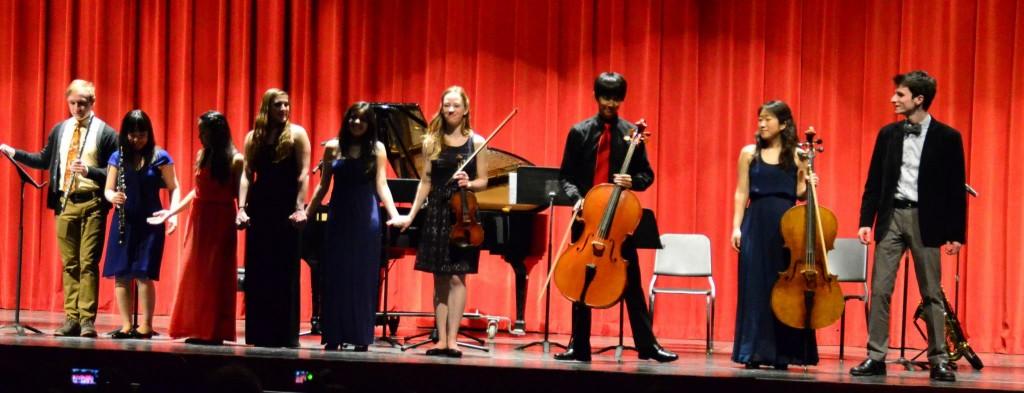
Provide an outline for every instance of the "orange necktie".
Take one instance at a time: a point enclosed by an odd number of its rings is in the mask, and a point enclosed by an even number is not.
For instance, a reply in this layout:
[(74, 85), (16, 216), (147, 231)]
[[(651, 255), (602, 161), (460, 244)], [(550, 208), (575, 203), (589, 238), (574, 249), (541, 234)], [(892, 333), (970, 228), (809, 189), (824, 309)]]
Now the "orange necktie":
[(73, 176), (72, 171), (69, 169), (72, 163), (79, 158), (79, 153), (81, 141), (81, 131), (85, 126), (82, 121), (77, 122), (72, 135), (71, 143), (67, 155), (64, 177), (64, 190), (66, 194), (70, 194), (71, 180)]

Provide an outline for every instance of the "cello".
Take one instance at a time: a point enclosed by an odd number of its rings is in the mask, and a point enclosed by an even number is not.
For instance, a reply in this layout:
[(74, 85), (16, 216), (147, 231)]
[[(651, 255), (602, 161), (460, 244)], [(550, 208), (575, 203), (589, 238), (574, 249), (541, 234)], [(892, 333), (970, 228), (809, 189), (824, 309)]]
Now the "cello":
[(811, 180), (813, 172), (814, 159), (817, 153), (823, 152), (821, 139), (815, 139), (816, 134), (812, 128), (806, 131), (807, 142), (800, 144), (807, 160), (807, 204), (792, 207), (783, 214), (780, 225), (786, 248), (790, 250), (790, 266), (780, 273), (779, 278), (773, 287), (771, 295), (771, 307), (777, 319), (785, 325), (800, 329), (819, 329), (832, 324), (842, 316), (845, 304), (844, 298), (836, 275), (829, 273), (827, 266), (827, 251), (832, 249), (837, 231), (837, 223), (834, 213), (827, 208), (819, 206), (815, 186)]
[[(582, 235), (562, 253), (552, 268), (555, 283), (563, 295), (571, 301), (582, 303), (591, 308), (607, 308), (613, 306), (621, 297), (626, 285), (626, 265), (638, 261), (627, 261), (621, 257), (622, 243), (634, 232), (640, 221), (643, 209), (638, 197), (632, 192), (619, 185), (606, 183), (595, 186), (587, 193), (582, 210), (578, 213), (584, 223)], [(645, 122), (641, 119), (630, 137), (630, 144), (619, 174), (626, 174), (636, 146), (648, 136)]]

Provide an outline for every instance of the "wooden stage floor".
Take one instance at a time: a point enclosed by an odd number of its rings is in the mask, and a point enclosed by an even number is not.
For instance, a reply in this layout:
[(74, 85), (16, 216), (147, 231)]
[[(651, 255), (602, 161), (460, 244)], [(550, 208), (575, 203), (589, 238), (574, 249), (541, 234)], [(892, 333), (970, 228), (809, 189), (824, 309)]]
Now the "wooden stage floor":
[[(395, 392), (547, 392), (616, 391), (627, 392), (782, 391), (786, 392), (1009, 391), (1024, 390), (1024, 356), (981, 353), (986, 367), (977, 372), (961, 359), (956, 383), (932, 382), (926, 370), (907, 371), (901, 366), (890, 363), (888, 376), (853, 378), (847, 371), (863, 359), (863, 347), (846, 347), (846, 362), (838, 360), (838, 347), (820, 347), (821, 362), (812, 368), (792, 367), (785, 372), (770, 369), (748, 370), (730, 361), (731, 342), (715, 342), (713, 355), (705, 355), (703, 340), (661, 340), (663, 345), (681, 355), (678, 361), (665, 364), (638, 360), (634, 352), (627, 352), (619, 363), (610, 352), (595, 356), (591, 363), (557, 362), (537, 347), (522, 352), (514, 349), (518, 345), (540, 339), (540, 335), (513, 336), (501, 331), (485, 344), (490, 353), (463, 348), (463, 359), (425, 357), (423, 347), (404, 352), (380, 341), (367, 352), (323, 351), (318, 336), (304, 336), (298, 349), (252, 348), (236, 342), (221, 346), (191, 345), (162, 336), (149, 340), (113, 340), (103, 334), (116, 328), (115, 315), (100, 315), (97, 327), (101, 334), (99, 339), (57, 338), (49, 334), (61, 321), (61, 314), (50, 312), (23, 312), (22, 323), (39, 328), (49, 335), (14, 336), (12, 329), (0, 332), (0, 392), (41, 391), (80, 391), (69, 384), (73, 368), (99, 370), (100, 380), (109, 384), (94, 391), (204, 391), (196, 386), (212, 384), (214, 371), (229, 365), (253, 371), (266, 391)], [(616, 344), (616, 337), (594, 337), (594, 348)], [(0, 309), (0, 325), (13, 321), (13, 312)], [(157, 332), (165, 331), (169, 319), (160, 316), (155, 320)], [(304, 384), (296, 383), (296, 373), (312, 375)], [(553, 334), (552, 341), (566, 343), (568, 336)], [(399, 336), (417, 333), (416, 329), (402, 329)], [(241, 337), (243, 321), (238, 322)], [(114, 385), (131, 386), (121, 390)]]

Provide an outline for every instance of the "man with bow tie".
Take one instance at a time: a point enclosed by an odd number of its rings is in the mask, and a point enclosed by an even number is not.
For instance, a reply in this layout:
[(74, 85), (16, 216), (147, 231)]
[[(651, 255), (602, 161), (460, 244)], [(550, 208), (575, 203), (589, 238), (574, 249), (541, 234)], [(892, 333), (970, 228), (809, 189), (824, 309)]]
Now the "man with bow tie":
[(47, 207), (55, 211), (58, 244), (63, 264), (63, 282), (65, 323), (54, 332), (58, 336), (96, 337), (95, 321), (98, 295), (98, 265), (103, 249), (107, 213), (110, 207), (103, 198), (102, 186), (106, 183), (106, 163), (117, 147), (117, 136), (115, 130), (94, 115), (95, 89), (93, 83), (83, 80), (73, 80), (64, 93), (71, 117), (55, 125), (50, 132), (46, 145), (37, 153), (26, 152), (4, 144), (0, 145), (0, 152), (35, 169), (48, 169), (50, 173)]
[(948, 361), (941, 287), (941, 262), (940, 247), (946, 246), (946, 254), (956, 254), (965, 242), (966, 222), (965, 162), (962, 138), (958, 131), (932, 117), (927, 111), (936, 95), (936, 80), (923, 70), (894, 76), (895, 91), (891, 99), (896, 114), (906, 118), (884, 126), (877, 137), (862, 198), (858, 235), (862, 243), (869, 244), (874, 224), (876, 243), (868, 324), (869, 334), (868, 359), (849, 371), (854, 376), (885, 375), (885, 357), (888, 350), (891, 297), (901, 257), (909, 248), (924, 307), (924, 318), (927, 326), (928, 352), (932, 380), (955, 381), (955, 374)]

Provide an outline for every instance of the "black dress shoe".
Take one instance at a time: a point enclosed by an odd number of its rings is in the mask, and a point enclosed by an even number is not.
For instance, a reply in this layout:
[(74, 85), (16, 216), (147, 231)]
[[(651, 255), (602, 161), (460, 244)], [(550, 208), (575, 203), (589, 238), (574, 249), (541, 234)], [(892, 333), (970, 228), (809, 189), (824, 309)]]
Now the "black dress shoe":
[(462, 353), (460, 350), (453, 348), (448, 348), (446, 354), (447, 357), (452, 358), (460, 358), (462, 357)]
[(850, 374), (854, 376), (882, 376), (886, 375), (886, 367), (884, 361), (875, 360), (869, 358), (850, 370)]
[(638, 356), (641, 360), (653, 359), (659, 362), (671, 362), (678, 359), (678, 355), (656, 344), (651, 348), (644, 351), (639, 351)]
[(426, 356), (447, 356), (447, 354), (448, 348), (431, 348), (433, 349), (429, 349), (425, 352)]
[(576, 361), (587, 362), (591, 361), (591, 354), (589, 351), (585, 353), (581, 351), (577, 351), (571, 347), (564, 352), (553, 355), (555, 360), (570, 361)]
[(930, 373), (930, 378), (933, 380), (951, 382), (955, 382), (956, 378), (953, 369), (949, 363), (944, 361), (938, 364), (931, 366)]

